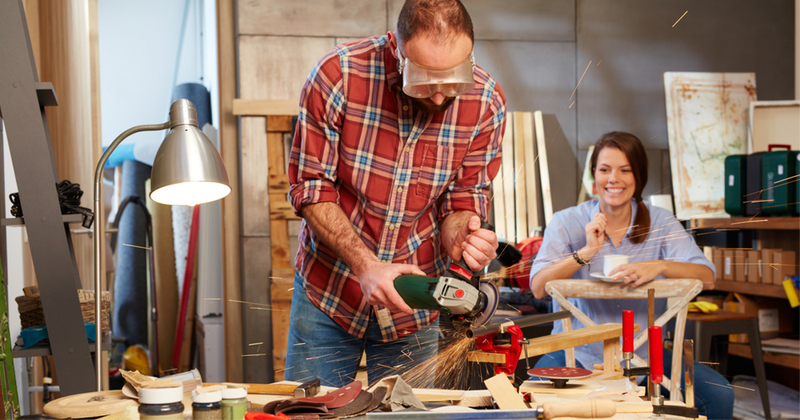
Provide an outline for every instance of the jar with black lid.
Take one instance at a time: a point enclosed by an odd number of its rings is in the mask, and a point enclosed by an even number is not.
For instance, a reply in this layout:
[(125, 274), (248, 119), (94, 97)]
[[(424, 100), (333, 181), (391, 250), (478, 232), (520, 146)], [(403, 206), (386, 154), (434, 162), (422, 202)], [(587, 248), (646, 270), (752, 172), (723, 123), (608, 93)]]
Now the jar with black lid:
[(222, 394), (220, 390), (209, 392), (200, 393), (196, 390), (192, 392), (192, 420), (220, 420), (222, 416), (221, 406)]

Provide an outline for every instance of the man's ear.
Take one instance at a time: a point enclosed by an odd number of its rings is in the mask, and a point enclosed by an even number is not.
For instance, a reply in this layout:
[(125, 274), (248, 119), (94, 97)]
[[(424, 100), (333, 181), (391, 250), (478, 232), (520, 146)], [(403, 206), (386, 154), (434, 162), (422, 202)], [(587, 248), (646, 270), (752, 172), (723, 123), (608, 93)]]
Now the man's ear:
[(395, 32), (391, 31), (390, 30), (387, 34), (388, 40), (388, 44), (390, 48), (392, 54), (395, 58), (399, 58), (397, 56), (397, 40)]

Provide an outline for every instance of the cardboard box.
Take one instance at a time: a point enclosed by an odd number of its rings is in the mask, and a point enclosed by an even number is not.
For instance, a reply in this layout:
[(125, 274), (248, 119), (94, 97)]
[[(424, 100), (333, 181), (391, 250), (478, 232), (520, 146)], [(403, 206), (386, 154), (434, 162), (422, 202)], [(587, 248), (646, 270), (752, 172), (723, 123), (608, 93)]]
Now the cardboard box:
[(746, 282), (745, 271), (746, 263), (746, 259), (745, 255), (746, 251), (741, 249), (737, 249), (733, 251), (733, 263), (734, 281), (742, 282)]
[(747, 260), (746, 271), (746, 281), (752, 283), (761, 283), (760, 269), (759, 265), (760, 255), (761, 253), (758, 251), (747, 251), (746, 256)]
[(723, 252), (723, 271), (722, 280), (727, 281), (734, 281), (734, 250), (730, 249), (724, 249)]
[(778, 251), (773, 253), (772, 265), (777, 269), (773, 271), (772, 284), (782, 284), (783, 280), (785, 280), (787, 276), (795, 275), (797, 271), (796, 253), (793, 251)]
[(781, 250), (779, 249), (761, 249), (761, 263), (760, 261), (762, 283), (767, 284), (772, 284), (773, 275), (777, 270), (771, 266), (774, 252)]
[[(762, 338), (769, 336), (774, 336), (778, 333), (791, 333), (793, 330), (793, 320), (791, 307), (786, 299), (769, 298), (746, 295), (734, 293), (736, 303), (735, 307), (739, 313), (752, 314), (758, 316), (759, 329), (761, 333)], [(735, 342), (748, 343), (747, 334), (737, 334)]]
[(721, 249), (717, 247), (712, 247), (712, 258), (711, 260), (715, 267), (715, 280), (722, 280), (723, 278), (724, 267), (723, 260), (723, 253)]

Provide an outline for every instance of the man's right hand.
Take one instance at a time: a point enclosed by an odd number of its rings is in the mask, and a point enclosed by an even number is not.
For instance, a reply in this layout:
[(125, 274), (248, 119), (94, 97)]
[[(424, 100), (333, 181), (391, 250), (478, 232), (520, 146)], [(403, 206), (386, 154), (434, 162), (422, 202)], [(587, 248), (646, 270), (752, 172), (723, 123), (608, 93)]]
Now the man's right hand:
[(394, 264), (378, 262), (372, 262), (365, 270), (358, 274), (359, 279), (362, 291), (371, 305), (382, 305), (394, 313), (401, 312), (411, 315), (414, 311), (409, 307), (398, 293), (394, 287), (393, 282), (396, 277), (406, 274), (423, 275), (427, 275), (415, 265), (405, 264)]

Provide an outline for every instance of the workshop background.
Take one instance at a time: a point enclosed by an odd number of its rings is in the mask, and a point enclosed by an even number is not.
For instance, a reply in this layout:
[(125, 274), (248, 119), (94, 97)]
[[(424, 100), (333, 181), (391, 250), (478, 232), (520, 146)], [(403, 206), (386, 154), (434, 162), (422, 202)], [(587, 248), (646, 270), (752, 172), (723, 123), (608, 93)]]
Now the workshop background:
[[(402, 0), (338, 0), (334, 2), (307, 0), (199, 0), (173, 1), (73, 0), (67, 4), (97, 12), (80, 16), (96, 49), (74, 50), (66, 55), (91, 57), (91, 66), (69, 67), (70, 71), (94, 75), (71, 86), (94, 92), (82, 98), (83, 114), (61, 117), (62, 126), (79, 119), (93, 127), (56, 146), (56, 152), (72, 153), (72, 159), (85, 159), (79, 166), (85, 177), (66, 175), (59, 161), (60, 176), (88, 185), (99, 154), (80, 157), (81, 149), (68, 146), (101, 140), (106, 145), (128, 126), (165, 121), (173, 88), (180, 83), (202, 83), (211, 93), (212, 123), (217, 129), (233, 192), (222, 203), (222, 247), (217, 251), (224, 267), (216, 285), (220, 305), (199, 310), (224, 312), (224, 340), (212, 344), (224, 349), (224, 377), (232, 382), (268, 383), (281, 374), (273, 359), (272, 334), (270, 291), (271, 249), (263, 117), (235, 117), (231, 111), (233, 98), (297, 101), (305, 78), (318, 59), (338, 43), (393, 31)], [(679, 0), (668, 2), (624, 0), (463, 0), (476, 26), (476, 63), (496, 78), (506, 93), (509, 111), (537, 111), (555, 115), (577, 159), (574, 177), (579, 178), (587, 150), (602, 132), (628, 130), (642, 139), (648, 150), (651, 176), (644, 194), (671, 193), (663, 72), (755, 72), (758, 100), (800, 99), (797, 45), (800, 41), (798, 0)], [(22, 230), (8, 231), (7, 255), (10, 296), (33, 282)], [(88, 242), (75, 245), (83, 283), (91, 284), (91, 252)], [(6, 150), (5, 192), (16, 191)], [(39, 72), (43, 82), (67, 72), (67, 66)], [(291, 254), (296, 250), (299, 221), (289, 223)], [(60, 101), (59, 111), (69, 107), (70, 97), (54, 82)], [(58, 118), (50, 118), (55, 143), (58, 139)], [(135, 142), (158, 141), (143, 134)], [(27, 18), (43, 22), (49, 17), (44, 14)], [(37, 64), (46, 66), (50, 61), (37, 57)], [(566, 194), (578, 195), (578, 185)], [(15, 303), (11, 302), (10, 313), (16, 313)], [(98, 80), (99, 94), (91, 85)], [(31, 29), (33, 43), (40, 42)], [(83, 197), (89, 204), (91, 191)]]

